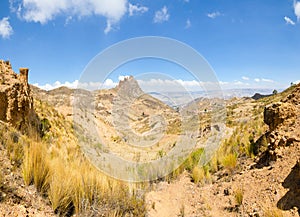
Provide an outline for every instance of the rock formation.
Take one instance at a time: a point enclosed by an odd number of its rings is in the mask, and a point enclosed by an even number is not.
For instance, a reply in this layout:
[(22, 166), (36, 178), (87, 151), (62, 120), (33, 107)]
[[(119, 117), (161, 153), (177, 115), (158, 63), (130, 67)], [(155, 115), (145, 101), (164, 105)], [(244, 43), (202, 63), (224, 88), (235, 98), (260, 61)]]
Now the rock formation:
[(291, 145), (295, 142), (300, 142), (300, 130), (299, 132), (300, 122), (299, 116), (300, 112), (300, 83), (287, 97), (283, 99), (279, 102), (273, 103), (265, 107), (264, 112), (264, 121), (269, 127), (269, 131), (264, 134), (257, 142), (257, 150), (265, 150), (260, 154), (258, 163), (262, 165), (268, 165), (270, 161), (275, 161), (281, 152), (280, 148)]
[(12, 69), (10, 62), (1, 60), (0, 61), (0, 120), (9, 124), (20, 130), (24, 130), (30, 122), (31, 117), (34, 112), (33, 107), (33, 99), (30, 93), (30, 88), (28, 82), (28, 68), (20, 68), (20, 74), (16, 74)]
[(265, 107), (264, 112), (264, 122), (269, 126), (270, 130), (271, 131), (275, 130), (277, 126), (290, 119), (295, 119), (296, 115), (296, 109), (294, 105), (290, 103), (276, 102), (278, 103), (274, 103)]
[(141, 95), (144, 95), (144, 93), (140, 87), (138, 83), (133, 76), (128, 76), (130, 77), (125, 77), (124, 80), (121, 80), (118, 85), (117, 85), (115, 89), (118, 93), (120, 95), (121, 93), (122, 97), (128, 98), (126, 97), (128, 96), (137, 97)]

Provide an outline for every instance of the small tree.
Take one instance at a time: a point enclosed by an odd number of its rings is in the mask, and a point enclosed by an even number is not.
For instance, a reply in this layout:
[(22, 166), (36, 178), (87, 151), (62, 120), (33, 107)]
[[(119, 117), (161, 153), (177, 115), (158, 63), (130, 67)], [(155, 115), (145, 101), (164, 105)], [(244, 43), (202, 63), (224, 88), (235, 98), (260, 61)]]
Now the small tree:
[(278, 92), (275, 88), (273, 91), (273, 95), (276, 95)]

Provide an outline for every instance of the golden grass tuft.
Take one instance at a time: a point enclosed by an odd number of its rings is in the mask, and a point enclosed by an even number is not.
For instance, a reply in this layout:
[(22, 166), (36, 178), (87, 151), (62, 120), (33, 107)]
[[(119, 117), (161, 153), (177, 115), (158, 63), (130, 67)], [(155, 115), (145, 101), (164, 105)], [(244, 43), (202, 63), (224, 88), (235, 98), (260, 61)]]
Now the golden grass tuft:
[(71, 171), (68, 170), (60, 160), (61, 159), (55, 159), (51, 161), (50, 166), (51, 170), (49, 180), (49, 189), (48, 194), (51, 204), (52, 207), (55, 212), (61, 215), (65, 215), (72, 212), (74, 207), (73, 205), (72, 198), (74, 191), (75, 186), (73, 184), (74, 181), (71, 175)]
[(41, 143), (34, 142), (29, 145), (25, 146), (24, 151), (24, 158), (22, 168), (22, 172), (25, 184), (27, 185), (34, 184), (39, 192), (45, 193), (48, 189), (48, 181), (50, 168), (49, 167), (48, 158), (46, 149), (46, 145), (43, 143)]
[(192, 178), (194, 182), (194, 183), (198, 184), (199, 182), (202, 183), (203, 183), (205, 176), (205, 172), (203, 168), (203, 167), (196, 166), (192, 171)]
[(19, 166), (21, 165), (23, 156), (23, 145), (20, 136), (17, 132), (11, 131), (13, 132), (8, 131), (4, 131), (6, 132), (3, 132), (3, 143), (6, 148), (7, 154), (12, 164), (18, 167)]
[(237, 164), (237, 154), (233, 153), (228, 153), (230, 154), (225, 155), (221, 161), (222, 166), (226, 169), (227, 169), (231, 172), (236, 168)]
[(238, 206), (241, 206), (243, 204), (244, 194), (244, 190), (242, 188), (238, 188), (234, 191), (234, 195), (235, 201)]

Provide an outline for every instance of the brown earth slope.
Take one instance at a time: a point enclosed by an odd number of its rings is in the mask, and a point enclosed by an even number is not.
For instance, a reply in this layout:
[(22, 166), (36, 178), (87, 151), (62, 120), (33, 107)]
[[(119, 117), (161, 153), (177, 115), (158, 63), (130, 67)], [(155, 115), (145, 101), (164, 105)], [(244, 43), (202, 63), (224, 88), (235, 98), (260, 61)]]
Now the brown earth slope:
[[(200, 185), (191, 182), (190, 174), (186, 173), (182, 174), (179, 179), (170, 183), (166, 182), (162, 182), (154, 186), (154, 190), (150, 192), (146, 195), (149, 216), (267, 216), (299, 216), (300, 202), (300, 167), (298, 161), (300, 157), (300, 142), (299, 138), (300, 130), (299, 106), (300, 102), (300, 84), (291, 90), (288, 95), (274, 96), (266, 101), (273, 103), (265, 107), (264, 116), (264, 121), (269, 127), (265, 134), (254, 143), (255, 147), (258, 151), (258, 155), (255, 159), (239, 157), (240, 165), (236, 172), (230, 173), (224, 173), (222, 170), (212, 175), (212, 183)], [(265, 103), (264, 101), (258, 101), (258, 104)], [(281, 103), (276, 101), (281, 99)], [(243, 108), (242, 104), (238, 108)]]

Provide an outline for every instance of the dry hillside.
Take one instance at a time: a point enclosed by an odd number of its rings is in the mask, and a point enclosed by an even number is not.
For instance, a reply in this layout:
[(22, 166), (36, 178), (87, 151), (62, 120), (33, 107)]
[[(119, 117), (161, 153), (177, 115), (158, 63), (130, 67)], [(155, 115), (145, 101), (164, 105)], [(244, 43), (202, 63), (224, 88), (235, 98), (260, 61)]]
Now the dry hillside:
[[(300, 155), (300, 85), (293, 86), (281, 93), (256, 100), (249, 98), (235, 98), (224, 101), (217, 99), (198, 99), (179, 110), (175, 110), (153, 97), (144, 93), (132, 76), (126, 79), (113, 89), (96, 91), (74, 90), (63, 87), (49, 91), (40, 90), (36, 87), (28, 85), (28, 69), (21, 69), (19, 75), (13, 72), (9, 62), (0, 61), (0, 169), (0, 216), (232, 216), (299, 216), (300, 202), (300, 166), (298, 162)], [(150, 183), (130, 183), (114, 179), (96, 169), (90, 160), (97, 160), (109, 153), (115, 153), (125, 159), (140, 162), (162, 158), (177, 145), (178, 137), (186, 130), (197, 128), (197, 146), (180, 167), (168, 175)], [(222, 132), (221, 145), (211, 158), (204, 164), (198, 164), (205, 151), (203, 143), (207, 138)], [(183, 114), (186, 120), (181, 119)]]

